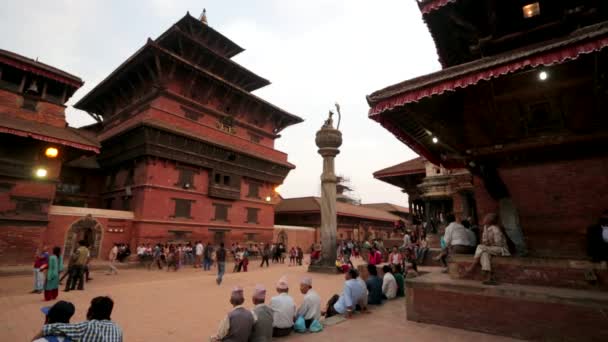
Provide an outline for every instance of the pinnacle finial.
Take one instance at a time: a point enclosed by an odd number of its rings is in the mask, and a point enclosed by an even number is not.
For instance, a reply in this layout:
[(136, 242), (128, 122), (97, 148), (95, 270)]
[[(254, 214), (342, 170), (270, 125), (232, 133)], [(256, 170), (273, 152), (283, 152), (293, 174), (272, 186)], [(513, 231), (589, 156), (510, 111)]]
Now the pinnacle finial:
[(202, 13), (199, 19), (201, 22), (207, 25), (208, 23), (206, 13), (206, 9), (203, 9)]

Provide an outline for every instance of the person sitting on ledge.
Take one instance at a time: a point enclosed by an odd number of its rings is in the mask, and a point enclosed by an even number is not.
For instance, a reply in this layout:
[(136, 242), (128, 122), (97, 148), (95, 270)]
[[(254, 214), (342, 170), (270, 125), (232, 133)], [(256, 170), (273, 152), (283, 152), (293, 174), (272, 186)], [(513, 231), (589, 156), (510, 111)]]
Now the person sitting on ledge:
[(454, 214), (449, 213), (446, 218), (449, 223), (445, 230), (444, 238), (446, 249), (442, 250), (439, 259), (444, 268), (442, 271), (447, 273), (447, 257), (452, 254), (474, 254), (476, 242), (474, 238), (474, 234), (466, 229), (465, 226), (457, 222)]
[(377, 271), (377, 267), (374, 265), (369, 265), (368, 263), (367, 268), (369, 276), (366, 282), (366, 286), (369, 294), (368, 297), (368, 305), (381, 305), (383, 297), (382, 288), (382, 279), (378, 277)]
[(472, 273), (478, 264), (481, 264), (481, 267), (483, 275), (483, 284), (488, 285), (496, 285), (497, 283), (493, 276), (491, 265), (491, 256), (510, 256), (508, 237), (505, 232), (498, 222), (498, 215), (494, 213), (489, 213), (484, 217), (483, 224), (484, 228), (483, 229), (481, 243), (476, 248), (474, 260), (470, 267), (467, 269), (467, 273)]
[(382, 290), (384, 299), (391, 299), (395, 298), (397, 294), (398, 286), (395, 278), (392, 273), (391, 267), (385, 264), (382, 269), (384, 275), (383, 278)]
[(286, 275), (280, 278), (276, 288), (278, 295), (272, 298), (271, 297), (270, 306), (273, 310), (273, 337), (283, 337), (289, 335), (291, 332), (293, 327), (296, 314), (296, 306), (292, 297), (288, 294), (289, 288)]
[(243, 307), (244, 300), (244, 292), (242, 288), (237, 286), (231, 291), (230, 304), (234, 307), (221, 322), (216, 335), (210, 337), (210, 341), (214, 342), (221, 341), (248, 341), (253, 330), (255, 320), (252, 312)]
[(597, 224), (590, 226), (587, 231), (587, 251), (593, 262), (597, 262), (608, 261), (608, 210), (604, 211)]
[(350, 269), (345, 275), (345, 280), (343, 292), (340, 296), (336, 295), (331, 297), (327, 304), (326, 310), (320, 314), (324, 315), (327, 318), (337, 315), (345, 314), (346, 318), (350, 318), (353, 312), (357, 309), (357, 305), (365, 294), (365, 290), (360, 283), (356, 280), (359, 275), (355, 269)]

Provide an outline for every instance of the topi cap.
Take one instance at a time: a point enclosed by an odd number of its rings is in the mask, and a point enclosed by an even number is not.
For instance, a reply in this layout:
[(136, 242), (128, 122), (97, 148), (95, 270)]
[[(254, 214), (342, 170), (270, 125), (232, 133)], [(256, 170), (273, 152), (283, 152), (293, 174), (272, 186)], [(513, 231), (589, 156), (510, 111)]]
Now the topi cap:
[(300, 283), (303, 285), (312, 286), (312, 278), (310, 277), (304, 277), (302, 278)]
[(266, 295), (266, 290), (263, 285), (256, 285), (255, 289), (254, 290), (254, 294), (253, 296), (254, 298), (264, 300)]
[(286, 275), (280, 278), (277, 284), (277, 289), (286, 290), (289, 288)]
[(239, 286), (235, 286), (232, 290), (232, 292), (233, 294), (238, 293), (243, 293), (243, 288)]

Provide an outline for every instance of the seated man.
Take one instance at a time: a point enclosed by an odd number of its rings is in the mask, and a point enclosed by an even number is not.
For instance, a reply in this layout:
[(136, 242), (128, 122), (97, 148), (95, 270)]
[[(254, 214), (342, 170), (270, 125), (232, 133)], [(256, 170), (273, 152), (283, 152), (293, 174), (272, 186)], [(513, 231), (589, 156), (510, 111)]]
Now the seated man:
[(404, 297), (405, 295), (405, 291), (404, 274), (403, 276), (401, 265), (394, 265), (393, 268), (393, 275), (396, 281), (398, 288), (397, 287), (396, 297)]
[(273, 337), (281, 337), (289, 335), (291, 333), (294, 323), (296, 308), (295, 303), (292, 297), (288, 295), (289, 288), (288, 287), (287, 279), (284, 275), (279, 281), (276, 288), (278, 295), (272, 298), (270, 302), (270, 306), (273, 310)]
[(392, 299), (396, 297), (398, 286), (394, 277), (391, 272), (392, 272), (390, 266), (384, 265), (382, 270), (384, 274), (383, 278), (382, 291), (384, 299)]
[(481, 242), (477, 247), (474, 260), (470, 267), (467, 269), (467, 273), (472, 273), (474, 270), (477, 264), (481, 264), (482, 272), (484, 275), (483, 283), (487, 285), (496, 285), (497, 283), (493, 276), (491, 268), (491, 256), (510, 256), (511, 254), (509, 250), (508, 243), (506, 234), (502, 228), (498, 225), (498, 215), (494, 213), (489, 213), (484, 218), (483, 223), (484, 227)]
[(94, 297), (92, 301), (87, 313), (87, 321), (73, 324), (61, 323), (45, 324), (40, 335), (41, 336), (57, 335), (66, 337), (73, 341), (93, 341), (116, 342), (122, 342), (122, 331), (120, 327), (111, 321), (111, 315), (113, 308), (113, 302), (111, 298), (107, 297)]
[(594, 262), (608, 261), (608, 210), (604, 211), (597, 224), (589, 227), (587, 231), (587, 248), (588, 254), (592, 259), (593, 263)]
[(350, 269), (345, 275), (345, 280), (343, 292), (340, 296), (335, 295), (328, 301), (325, 313), (325, 317), (328, 318), (335, 315), (341, 314), (345, 314), (348, 319), (352, 316), (352, 312), (356, 310), (357, 305), (365, 294), (365, 290), (357, 280), (358, 272), (354, 269)]
[(301, 292), (304, 296), (302, 304), (297, 311), (296, 316), (303, 316), (305, 323), (307, 330), (314, 320), (319, 320), (321, 316), (321, 300), (319, 295), (312, 288), (312, 280), (310, 277), (306, 277), (301, 280), (300, 289)]
[(367, 269), (369, 274), (369, 276), (366, 282), (366, 286), (369, 294), (368, 297), (368, 305), (378, 305), (382, 304), (382, 279), (378, 277), (377, 271), (377, 267), (374, 265), (367, 265)]
[(457, 222), (454, 214), (449, 213), (446, 217), (448, 223), (450, 224), (445, 228), (444, 239), (446, 249), (443, 250), (441, 254), (440, 260), (444, 268), (444, 272), (447, 271), (447, 256), (450, 254), (474, 254), (476, 242), (474, 238), (474, 234), (466, 229), (463, 225)]
[(224, 318), (220, 324), (217, 334), (211, 337), (211, 341), (248, 341), (254, 326), (254, 317), (252, 313), (243, 307), (244, 299), (243, 289), (239, 287), (235, 287), (232, 291), (230, 299), (230, 302), (233, 306), (232, 311)]
[(264, 287), (260, 285), (257, 285), (253, 297), (253, 303), (255, 306), (252, 312), (254, 316), (255, 324), (254, 322), (253, 330), (249, 338), (249, 342), (269, 342), (272, 340), (273, 330), (273, 309), (263, 303), (265, 302), (266, 291)]
[[(63, 301), (59, 301), (50, 307), (44, 307), (40, 310), (45, 314), (45, 324), (62, 323), (67, 324), (75, 312), (75, 308), (73, 304), (69, 302)], [(51, 335), (43, 337), (37, 338), (32, 342), (49, 342), (53, 341), (58, 342), (64, 342), (69, 341), (65, 337), (57, 335)]]

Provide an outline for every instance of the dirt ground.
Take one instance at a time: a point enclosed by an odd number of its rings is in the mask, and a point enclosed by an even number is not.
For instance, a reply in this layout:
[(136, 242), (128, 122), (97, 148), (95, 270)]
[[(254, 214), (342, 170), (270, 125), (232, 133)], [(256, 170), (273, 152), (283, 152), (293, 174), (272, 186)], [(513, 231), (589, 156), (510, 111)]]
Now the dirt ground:
[[(233, 273), (230, 266), (221, 286), (215, 285), (216, 271), (206, 272), (190, 266), (174, 272), (138, 269), (120, 270), (118, 275), (109, 276), (100, 271), (92, 272), (93, 281), (87, 283), (84, 291), (60, 292), (59, 299), (72, 302), (76, 307), (76, 313), (71, 322), (84, 321), (89, 302), (94, 296), (111, 296), (116, 304), (112, 317), (124, 330), (124, 341), (207, 341), (209, 336), (214, 334), (220, 321), (230, 309), (229, 298), (233, 286), (241, 286), (245, 289), (246, 307), (252, 307), (251, 296), (256, 283), (267, 287), (267, 300), (276, 293), (274, 289), (279, 277), (287, 275), (290, 286), (290, 292), (298, 305), (303, 300), (299, 290), (299, 281), (306, 273), (306, 266), (291, 267), (286, 264), (271, 264), (269, 268), (260, 269), (254, 260), (248, 273)], [(282, 340), (302, 341), (306, 340), (325, 341), (369, 341), (376, 337), (396, 338), (401, 341), (408, 339), (420, 341), (510, 341), (505, 338), (407, 321), (405, 317), (405, 300), (399, 300), (384, 305), (369, 315), (360, 315), (343, 323), (328, 327), (322, 333), (311, 335), (296, 335)], [(42, 295), (28, 293), (32, 287), (32, 276), (12, 276), (0, 278), (0, 328), (0, 335), (3, 341), (29, 341), (40, 328), (44, 320), (39, 308), (49, 304), (42, 301)], [(341, 291), (344, 276), (312, 274), (314, 287), (324, 302), (332, 295)]]

